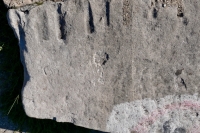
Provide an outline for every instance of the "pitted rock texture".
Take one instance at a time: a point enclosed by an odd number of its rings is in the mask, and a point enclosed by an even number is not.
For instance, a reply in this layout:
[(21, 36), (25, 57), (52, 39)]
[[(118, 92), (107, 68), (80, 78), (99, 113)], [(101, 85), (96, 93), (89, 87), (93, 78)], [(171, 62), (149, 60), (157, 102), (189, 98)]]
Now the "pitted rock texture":
[[(138, 99), (141, 105), (143, 99), (149, 98), (153, 100), (172, 95), (178, 95), (199, 93), (200, 89), (200, 68), (199, 64), (200, 60), (199, 52), (200, 48), (199, 41), (200, 24), (199, 17), (200, 12), (199, 8), (200, 4), (197, 0), (189, 1), (185, 0), (179, 1), (172, 1), (144, 0), (137, 1), (129, 0), (74, 0), (62, 2), (45, 2), (41, 5), (37, 6), (33, 5), (27, 6), (17, 9), (10, 9), (8, 15), (9, 22), (19, 40), (21, 58), (24, 68), (24, 87), (22, 92), (24, 108), (27, 114), (32, 117), (55, 120), (59, 122), (70, 122), (76, 125), (82, 126), (103, 131), (110, 131), (115, 132), (108, 124), (118, 122), (114, 119), (109, 119), (112, 114), (112, 110), (119, 105), (123, 104), (124, 110), (129, 106), (123, 103), (131, 103)], [(120, 117), (123, 118), (125, 114), (121, 113)], [(122, 124), (127, 124), (127, 121), (122, 121)]]
[(63, 0), (3, 0), (5, 5), (10, 8), (17, 8), (29, 5), (35, 5), (35, 6), (43, 4), (43, 2), (50, 1), (58, 2), (61, 1), (65, 1)]
[(116, 106), (113, 109), (107, 124), (107, 129), (112, 133), (199, 133), (200, 127), (200, 119), (199, 115), (200, 107), (200, 100), (197, 94), (192, 95), (171, 95), (158, 99), (154, 100), (150, 99), (138, 100), (128, 103), (123, 103)]

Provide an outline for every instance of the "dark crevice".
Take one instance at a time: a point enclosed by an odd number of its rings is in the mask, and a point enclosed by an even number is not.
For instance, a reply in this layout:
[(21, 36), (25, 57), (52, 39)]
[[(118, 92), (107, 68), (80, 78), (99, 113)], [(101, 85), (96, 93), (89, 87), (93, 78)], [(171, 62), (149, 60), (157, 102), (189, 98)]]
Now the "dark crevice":
[(178, 13), (177, 16), (179, 17), (183, 17), (185, 15), (182, 13)]
[(61, 5), (59, 2), (57, 11), (61, 16), (62, 12), (61, 9), (62, 5), (62, 3)]
[(105, 65), (107, 61), (108, 60), (104, 60), (102, 64), (103, 65)]
[[(26, 35), (24, 31), (24, 25), (23, 27), (20, 23), (19, 25), (19, 30), (20, 36), (19, 45), (21, 50), (19, 51), (22, 51), (22, 54), (20, 54), (21, 62), (23, 64), (24, 68), (24, 78), (23, 87), (26, 86), (27, 82), (30, 80), (30, 76), (28, 72), (27, 68), (25, 64), (27, 64), (25, 62), (24, 51), (27, 52), (28, 52), (28, 50), (26, 46), (26, 38), (25, 40), (26, 36)], [(18, 18), (21, 20), (21, 18), (19, 14), (17, 13)]]
[(93, 19), (93, 15), (90, 3), (89, 1), (88, 3), (89, 17), (89, 28), (90, 26), (89, 30), (90, 28), (90, 33), (93, 33), (95, 30)]
[(105, 53), (105, 59), (103, 61), (102, 65), (105, 65), (109, 59), (109, 54)]
[(106, 4), (106, 10), (107, 24), (109, 27), (110, 23), (110, 2), (107, 1)]
[(106, 56), (106, 60), (109, 60), (109, 56), (106, 52), (105, 54)]
[(19, 25), (19, 29), (20, 37), (19, 45), (21, 50), (28, 52), (26, 45), (26, 40), (25, 39), (26, 35), (24, 31), (24, 27), (23, 29), (22, 25)]
[(187, 88), (186, 84), (183, 78), (181, 78), (181, 83), (185, 86), (186, 90)]
[(151, 2), (151, 6), (155, 5), (153, 4), (155, 3)]
[(21, 12), (23, 12), (25, 14), (29, 14), (29, 10), (21, 10), (21, 9), (20, 7)]
[(67, 33), (65, 29), (66, 29), (66, 23), (65, 18), (66, 12), (64, 13), (63, 14), (61, 9), (62, 7), (62, 3), (61, 5), (59, 2), (57, 11), (59, 15), (60, 32), (60, 38), (64, 40), (66, 40), (67, 36)]
[(156, 19), (158, 15), (158, 12), (156, 8), (154, 8), (153, 11), (153, 18)]

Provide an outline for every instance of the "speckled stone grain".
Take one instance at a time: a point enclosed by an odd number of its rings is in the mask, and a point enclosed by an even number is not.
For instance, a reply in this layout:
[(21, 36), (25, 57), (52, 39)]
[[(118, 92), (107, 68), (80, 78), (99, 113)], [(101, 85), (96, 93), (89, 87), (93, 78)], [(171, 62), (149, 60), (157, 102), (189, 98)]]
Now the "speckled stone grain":
[[(197, 100), (190, 101), (188, 106), (184, 101), (180, 102), (187, 107), (197, 107), (194, 103), (199, 104), (198, 97), (200, 89), (200, 47), (199, 42), (200, 20), (200, 4), (198, 0), (167, 0), (165, 1), (155, 0), (72, 0), (63, 2), (45, 2), (41, 5), (32, 5), (15, 9), (10, 9), (8, 15), (9, 23), (13, 29), (19, 41), (21, 56), (21, 60), (24, 67), (24, 86), (22, 91), (24, 108), (28, 116), (43, 119), (53, 119), (59, 122), (70, 122), (76, 125), (98, 130), (110, 132), (128, 133), (134, 131), (143, 132), (147, 131), (152, 133), (162, 131), (171, 125), (171, 130), (175, 132), (182, 131), (189, 131), (189, 127), (196, 129), (189, 124), (195, 115), (185, 117), (184, 111), (177, 110), (172, 113), (168, 110), (172, 108), (177, 109), (179, 104), (180, 98), (189, 96)], [(142, 126), (140, 120), (151, 112), (151, 106), (158, 116), (159, 107), (162, 107), (159, 100), (169, 104), (162, 112), (164, 116), (156, 122), (149, 121)], [(151, 105), (148, 109), (142, 108), (146, 102)], [(138, 119), (138, 123), (132, 122), (126, 121), (130, 119)], [(189, 112), (198, 113), (198, 107), (197, 110), (189, 109)], [(174, 114), (180, 114), (180, 119), (177, 117), (172, 118)], [(125, 127), (116, 131), (114, 127)], [(134, 112), (140, 115), (131, 115)], [(178, 100), (170, 103), (173, 99)], [(199, 124), (196, 117), (194, 120)], [(138, 106), (134, 107), (136, 103)], [(165, 126), (162, 125), (166, 122)]]

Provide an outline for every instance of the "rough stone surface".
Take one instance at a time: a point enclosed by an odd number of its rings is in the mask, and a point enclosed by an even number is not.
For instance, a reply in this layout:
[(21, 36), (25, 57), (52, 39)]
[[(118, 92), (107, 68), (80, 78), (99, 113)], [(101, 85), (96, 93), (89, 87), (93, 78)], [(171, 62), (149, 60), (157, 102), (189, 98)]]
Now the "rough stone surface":
[(4, 129), (0, 129), (0, 133), (21, 133), (17, 131), (8, 130)]
[[(197, 129), (199, 124), (199, 100), (198, 96), (200, 89), (200, 47), (199, 43), (200, 21), (200, 4), (198, 0), (168, 0), (164, 1), (156, 0), (73, 0), (62, 2), (47, 2), (38, 6), (33, 5), (24, 7), (17, 9), (10, 9), (8, 15), (9, 22), (19, 40), (19, 44), (21, 52), (21, 60), (24, 66), (24, 75), (23, 102), (26, 113), (31, 117), (47, 119), (53, 119), (59, 122), (70, 122), (80, 126), (104, 131), (121, 133), (172, 132), (182, 132), (199, 131), (192, 129)], [(189, 100), (189, 105), (184, 105), (188, 102), (187, 97)]]
[[(3, 0), (5, 5), (10, 8), (17, 8), (22, 7), (28, 5), (40, 5), (44, 3), (42, 2), (51, 1), (49, 0)], [(61, 0), (50, 0), (55, 2), (59, 1), (63, 1)]]
[(200, 105), (200, 100), (197, 94), (192, 95), (178, 95), (180, 96), (170, 95), (159, 99), (153, 100), (151, 99), (137, 100), (133, 102), (120, 104), (114, 107), (111, 114), (109, 118), (109, 122), (107, 124), (107, 130), (113, 133), (169, 133), (199, 133), (200, 127), (200, 119), (199, 115)]

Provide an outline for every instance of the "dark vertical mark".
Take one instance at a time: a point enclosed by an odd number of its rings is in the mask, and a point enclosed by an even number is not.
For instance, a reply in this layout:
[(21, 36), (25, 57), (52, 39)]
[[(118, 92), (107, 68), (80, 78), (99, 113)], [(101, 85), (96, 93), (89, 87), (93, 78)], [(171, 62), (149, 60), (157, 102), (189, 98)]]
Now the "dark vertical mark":
[(171, 129), (169, 121), (166, 121), (163, 125), (164, 133), (170, 133)]
[(106, 11), (107, 23), (108, 27), (110, 24), (110, 2), (106, 1)]
[[(20, 39), (19, 43), (20, 49), (22, 49), (24, 51), (28, 52), (26, 45), (26, 39), (25, 41), (26, 35), (27, 34), (25, 34), (23, 26), (20, 24), (19, 23), (19, 27)], [(17, 13), (18, 18), (21, 19), (20, 15)]]
[[(24, 88), (29, 80), (30, 80), (30, 76), (27, 69), (25, 61), (24, 53), (27, 52), (28, 52), (28, 50), (26, 46), (26, 35), (24, 31), (24, 25), (23, 27), (20, 23), (18, 26), (19, 26), (19, 30), (20, 38), (19, 42), (20, 50), (20, 56), (21, 62), (23, 66), (24, 70), (24, 80), (22, 89), (23, 87)], [(17, 12), (17, 15), (19, 19), (20, 21), (21, 19), (21, 18), (19, 14)], [(25, 90), (23, 88), (22, 92)]]
[(104, 57), (105, 55), (105, 57), (102, 64), (103, 65), (107, 64), (106, 63), (109, 59), (109, 54), (105, 53)]
[(43, 19), (42, 25), (41, 29), (42, 27), (42, 35), (44, 40), (49, 40), (49, 32), (48, 28), (49, 30), (48, 19), (47, 15), (46, 10), (43, 14), (42, 18), (43, 16), (42, 21)]
[(19, 26), (20, 40), (20, 44), (19, 42), (20, 46), (20, 49), (24, 51), (29, 52), (27, 50), (25, 37), (26, 37), (25, 33), (22, 26), (20, 24)]
[(187, 88), (186, 84), (183, 78), (181, 78), (181, 83), (185, 86), (186, 90)]
[(105, 54), (106, 56), (106, 60), (109, 60), (109, 56), (106, 52)]
[(186, 133), (186, 130), (183, 128), (176, 128), (174, 131), (174, 133)]
[(153, 12), (153, 18), (155, 18), (156, 19), (158, 15), (158, 12), (154, 7)]
[(189, 44), (189, 40), (187, 36), (186, 39), (186, 43)]
[(91, 7), (90, 2), (88, 2), (88, 6), (89, 16), (89, 21), (90, 33), (93, 33), (95, 30), (93, 19), (93, 15)]
[(62, 13), (61, 7), (62, 9), (62, 4), (60, 3), (59, 2), (57, 11), (59, 15), (60, 32), (61, 35), (60, 36), (61, 39), (66, 40), (67, 37), (66, 24), (65, 18), (66, 12), (64, 13)]
[(46, 10), (41, 10), (43, 9), (39, 10), (38, 9), (37, 14), (39, 18), (39, 20), (36, 24), (39, 37), (40, 40), (49, 40), (49, 23)]
[(62, 5), (63, 4), (59, 3), (58, 6), (57, 12), (61, 15), (62, 13), (61, 9)]
[(155, 5), (153, 4), (155, 3), (151, 2), (151, 6)]

